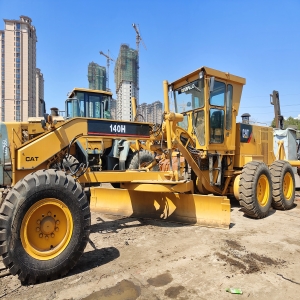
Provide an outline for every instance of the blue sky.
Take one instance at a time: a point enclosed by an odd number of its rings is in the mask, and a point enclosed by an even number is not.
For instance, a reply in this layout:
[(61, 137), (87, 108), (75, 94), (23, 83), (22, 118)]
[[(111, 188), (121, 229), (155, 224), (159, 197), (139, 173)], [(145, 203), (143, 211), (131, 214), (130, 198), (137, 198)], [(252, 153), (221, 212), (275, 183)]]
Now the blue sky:
[[(274, 114), (269, 95), (274, 90), (279, 90), (282, 113), (285, 117), (300, 115), (300, 86), (299, 82), (300, 58), (300, 0), (277, 1), (239, 0), (182, 1), (178, 0), (84, 0), (0, 0), (0, 29), (4, 29), (3, 19), (19, 19), (20, 14), (29, 16), (36, 29), (38, 38), (37, 49), (37, 67), (41, 69), (45, 80), (45, 99), (48, 110), (53, 105), (63, 110), (67, 93), (75, 87), (88, 87), (87, 72), (88, 64), (93, 61), (106, 67), (106, 60), (98, 51), (108, 52), (108, 48), (113, 59), (117, 58), (121, 44), (125, 43), (135, 48), (135, 32), (131, 23), (139, 24), (140, 32), (147, 49), (140, 45), (140, 103), (145, 102), (150, 103), (157, 100), (163, 101), (162, 80), (172, 81), (201, 67), (206, 66), (246, 78), (239, 115), (247, 112), (251, 114), (252, 120), (268, 124), (273, 120)], [(110, 67), (110, 86), (115, 96), (115, 88), (112, 63)]]

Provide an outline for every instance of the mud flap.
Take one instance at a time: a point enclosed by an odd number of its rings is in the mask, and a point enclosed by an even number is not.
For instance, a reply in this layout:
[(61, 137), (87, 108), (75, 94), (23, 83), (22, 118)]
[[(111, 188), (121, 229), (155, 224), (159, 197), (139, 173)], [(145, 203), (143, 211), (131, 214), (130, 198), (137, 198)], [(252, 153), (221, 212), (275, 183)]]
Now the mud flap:
[(168, 221), (201, 226), (220, 228), (229, 228), (230, 220), (230, 202), (228, 198), (224, 196), (203, 195), (171, 193), (151, 192), (143, 192), (124, 189), (113, 189), (97, 187), (91, 187), (90, 210), (115, 215), (130, 217), (147, 218), (164, 220)]

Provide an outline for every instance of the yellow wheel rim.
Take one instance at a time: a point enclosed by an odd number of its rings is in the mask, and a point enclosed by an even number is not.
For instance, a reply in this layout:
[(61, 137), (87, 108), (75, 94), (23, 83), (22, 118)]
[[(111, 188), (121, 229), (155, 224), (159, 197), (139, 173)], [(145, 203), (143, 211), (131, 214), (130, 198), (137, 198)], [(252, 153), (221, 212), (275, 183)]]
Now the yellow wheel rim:
[(291, 174), (289, 172), (285, 174), (283, 180), (283, 193), (286, 200), (290, 200), (292, 196), (294, 188), (294, 186)]
[(68, 207), (60, 200), (53, 198), (48, 198), (39, 201), (32, 205), (25, 215), (21, 225), (21, 242), (26, 252), (33, 257), (40, 260), (49, 260), (59, 255), (67, 246), (71, 238), (73, 230), (73, 221), (71, 213)]
[(257, 197), (259, 204), (259, 205), (263, 207), (267, 205), (269, 199), (270, 191), (270, 185), (267, 176), (263, 175), (261, 175), (258, 180), (257, 189)]

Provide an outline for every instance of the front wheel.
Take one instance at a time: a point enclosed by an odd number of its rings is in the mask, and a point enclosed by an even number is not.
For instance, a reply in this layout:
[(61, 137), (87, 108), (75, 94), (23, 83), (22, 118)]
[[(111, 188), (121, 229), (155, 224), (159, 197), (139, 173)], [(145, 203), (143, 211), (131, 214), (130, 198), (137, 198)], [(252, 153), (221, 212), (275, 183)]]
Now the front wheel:
[(48, 170), (40, 170), (27, 176), (16, 184), (7, 196), (0, 210), (0, 253), (3, 258), (3, 262), (13, 275), (18, 274), (20, 280), (25, 283), (35, 283), (55, 279), (64, 276), (76, 263), (82, 254), (88, 241), (90, 222), (90, 210), (86, 196), (81, 187), (72, 177), (61, 171), (50, 169)]
[(294, 173), (292, 168), (290, 164), (286, 161), (278, 160), (273, 163), (270, 167), (271, 176), (273, 185), (273, 191), (272, 196), (273, 194), (272, 206), (276, 209), (282, 210), (286, 210), (290, 209), (294, 206), (295, 192), (295, 182)]

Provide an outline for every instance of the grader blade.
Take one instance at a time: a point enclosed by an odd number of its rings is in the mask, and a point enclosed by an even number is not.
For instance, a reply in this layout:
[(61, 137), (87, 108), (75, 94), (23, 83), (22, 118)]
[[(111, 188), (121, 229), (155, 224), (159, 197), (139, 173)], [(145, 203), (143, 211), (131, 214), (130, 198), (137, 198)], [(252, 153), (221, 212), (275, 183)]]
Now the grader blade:
[(124, 189), (113, 189), (97, 187), (90, 188), (91, 193), (90, 206), (91, 210), (113, 215), (119, 215), (128, 217), (147, 218), (164, 220), (174, 222), (210, 227), (221, 228), (229, 228), (230, 220), (230, 202), (228, 198), (224, 196), (201, 195), (172, 193), (150, 192), (143, 192)]

